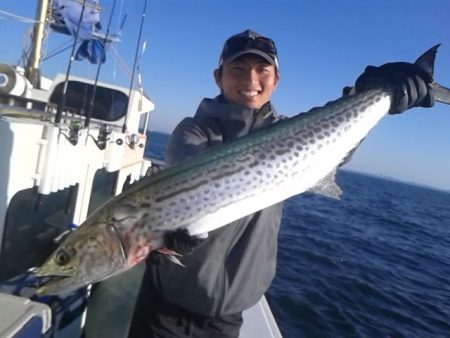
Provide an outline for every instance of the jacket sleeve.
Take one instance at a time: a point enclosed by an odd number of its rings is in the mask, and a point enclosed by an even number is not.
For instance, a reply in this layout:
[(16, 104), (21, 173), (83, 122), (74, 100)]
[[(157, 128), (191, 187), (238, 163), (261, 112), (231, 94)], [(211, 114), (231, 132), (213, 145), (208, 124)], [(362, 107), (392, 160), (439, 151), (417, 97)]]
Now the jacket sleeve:
[(167, 165), (172, 165), (189, 158), (202, 152), (208, 147), (208, 138), (205, 132), (195, 123), (193, 118), (185, 118), (175, 128), (169, 140), (165, 155), (165, 160)]

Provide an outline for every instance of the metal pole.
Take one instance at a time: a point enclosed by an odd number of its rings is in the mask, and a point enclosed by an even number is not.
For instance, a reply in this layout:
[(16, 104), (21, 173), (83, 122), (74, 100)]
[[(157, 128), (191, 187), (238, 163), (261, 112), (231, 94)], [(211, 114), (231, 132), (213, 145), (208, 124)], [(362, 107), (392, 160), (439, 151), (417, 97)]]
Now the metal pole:
[(47, 23), (47, 15), (49, 0), (40, 0), (37, 8), (36, 17), (37, 22), (36, 23), (33, 30), (32, 44), (32, 48), (27, 64), (25, 68), (25, 76), (35, 88), (40, 88), (40, 80), (41, 78), (39, 66), (40, 66), (42, 50), (42, 46), (44, 35), (45, 24)]

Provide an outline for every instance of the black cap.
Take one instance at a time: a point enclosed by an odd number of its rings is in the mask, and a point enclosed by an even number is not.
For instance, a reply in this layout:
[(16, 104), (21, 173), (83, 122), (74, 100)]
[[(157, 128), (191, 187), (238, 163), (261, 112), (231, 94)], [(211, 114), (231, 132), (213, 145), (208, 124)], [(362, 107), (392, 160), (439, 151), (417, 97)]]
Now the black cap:
[(243, 32), (232, 36), (225, 41), (219, 61), (219, 67), (223, 64), (228, 64), (240, 56), (249, 53), (258, 55), (262, 57), (278, 69), (278, 60), (276, 47), (274, 41), (257, 33), (257, 32), (248, 29)]

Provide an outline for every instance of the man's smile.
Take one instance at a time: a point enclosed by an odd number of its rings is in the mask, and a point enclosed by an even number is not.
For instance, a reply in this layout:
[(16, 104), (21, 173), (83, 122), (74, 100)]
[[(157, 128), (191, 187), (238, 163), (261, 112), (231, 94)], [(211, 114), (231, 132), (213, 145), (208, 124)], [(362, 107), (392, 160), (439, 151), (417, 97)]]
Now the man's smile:
[(248, 98), (254, 97), (258, 95), (260, 91), (256, 90), (241, 90), (240, 89), (239, 94)]

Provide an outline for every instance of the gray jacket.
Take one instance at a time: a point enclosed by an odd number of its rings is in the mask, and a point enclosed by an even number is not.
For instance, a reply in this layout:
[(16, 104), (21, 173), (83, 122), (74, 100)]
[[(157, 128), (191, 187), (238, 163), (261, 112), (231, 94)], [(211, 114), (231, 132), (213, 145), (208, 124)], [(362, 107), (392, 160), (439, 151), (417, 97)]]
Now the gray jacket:
[[(238, 220), (226, 226), (210, 232), (206, 239), (189, 251), (185, 252), (181, 260), (186, 267), (182, 267), (171, 262), (160, 254), (153, 254), (147, 267), (151, 271), (152, 281), (166, 301), (198, 314), (208, 316), (220, 316), (238, 313), (254, 305), (266, 291), (275, 275), (277, 251), (277, 239), (282, 213), (282, 203), (275, 205)], [(168, 164), (176, 163), (201, 152), (206, 149), (245, 135), (276, 122), (279, 118), (270, 102), (258, 110), (245, 108), (227, 103), (220, 96), (214, 99), (203, 99), (194, 117), (185, 118), (175, 129), (171, 137), (166, 153), (166, 160)]]

